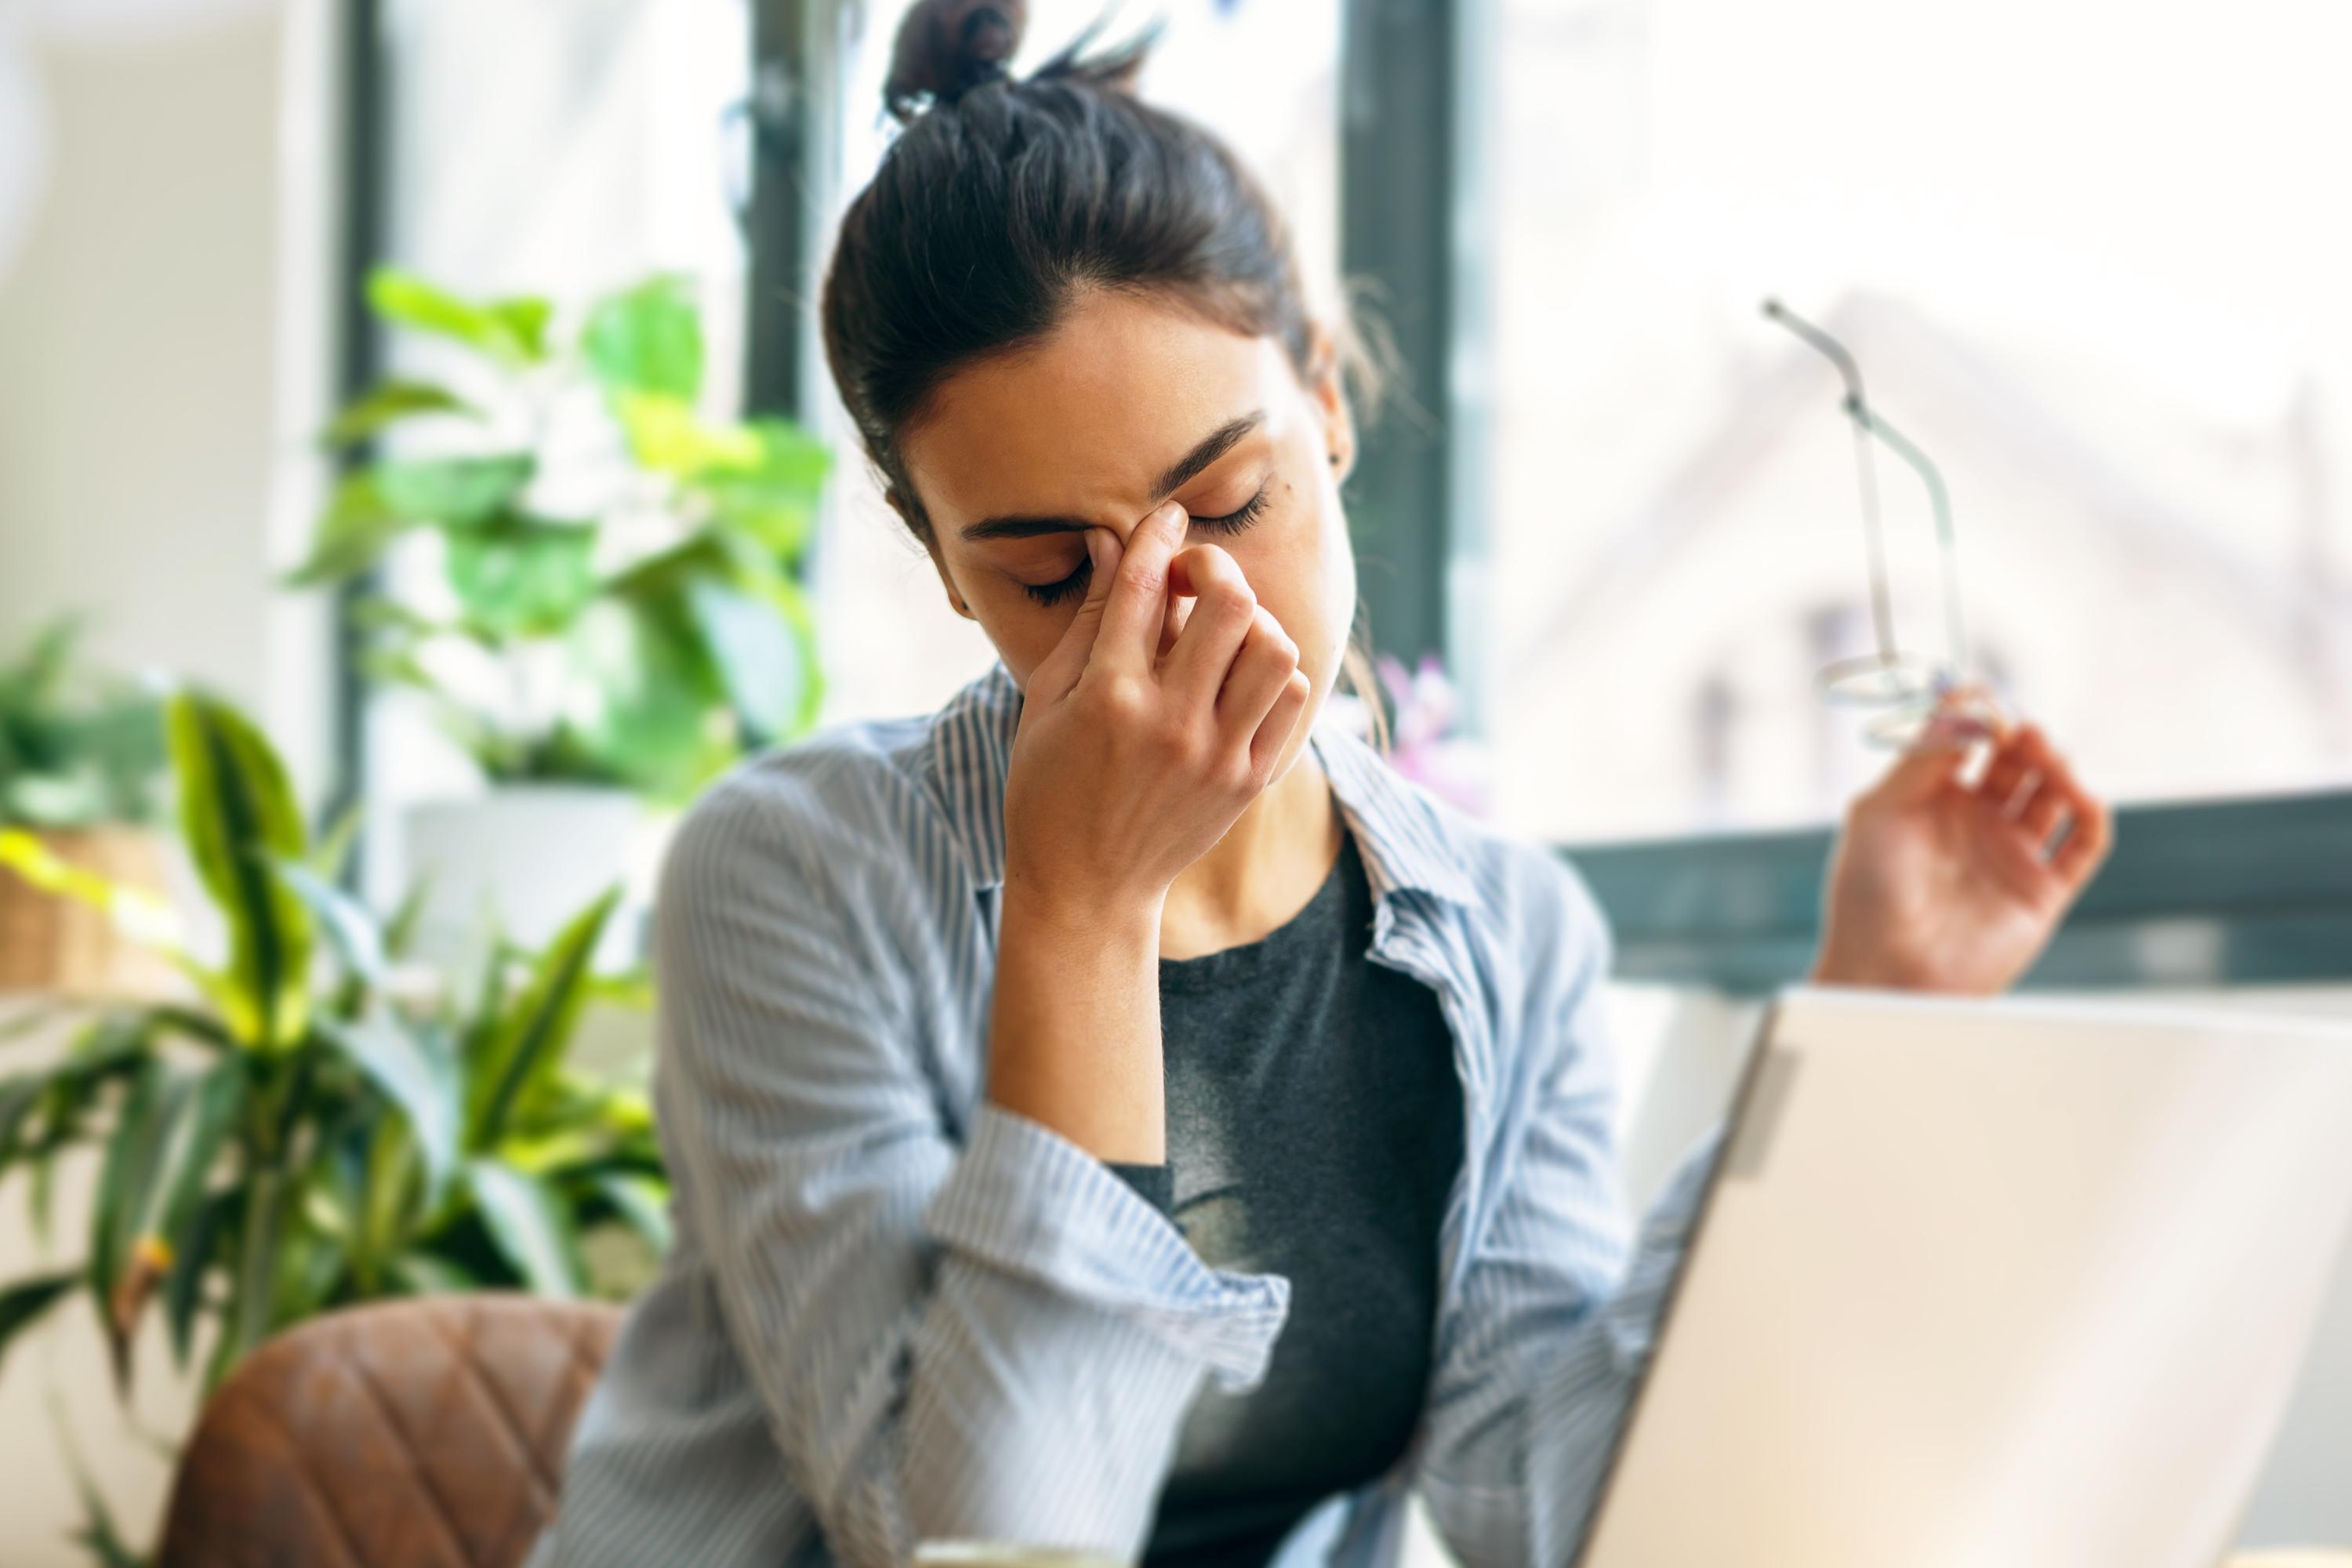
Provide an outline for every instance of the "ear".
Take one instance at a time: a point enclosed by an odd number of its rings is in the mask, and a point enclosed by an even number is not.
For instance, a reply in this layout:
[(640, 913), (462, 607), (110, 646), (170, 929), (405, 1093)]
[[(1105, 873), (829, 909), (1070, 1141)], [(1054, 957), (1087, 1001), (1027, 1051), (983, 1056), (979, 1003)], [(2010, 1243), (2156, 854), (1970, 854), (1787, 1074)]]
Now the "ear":
[(1325, 452), (1330, 456), (1334, 480), (1343, 479), (1351, 472), (1356, 456), (1356, 429), (1343, 384), (1338, 342), (1328, 323), (1318, 319), (1309, 323), (1309, 367), (1306, 386), (1320, 418)]

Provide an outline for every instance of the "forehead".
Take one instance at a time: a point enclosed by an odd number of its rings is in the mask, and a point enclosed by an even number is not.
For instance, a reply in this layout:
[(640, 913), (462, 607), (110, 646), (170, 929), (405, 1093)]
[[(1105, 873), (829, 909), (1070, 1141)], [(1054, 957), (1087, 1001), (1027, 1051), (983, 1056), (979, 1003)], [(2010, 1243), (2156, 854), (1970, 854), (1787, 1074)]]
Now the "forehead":
[(1132, 521), (1159, 499), (1147, 493), (1157, 478), (1207, 435), (1240, 414), (1264, 407), (1271, 428), (1289, 417), (1282, 393), (1289, 366), (1273, 339), (1238, 332), (1150, 297), (1091, 289), (1079, 297), (1051, 334), (1034, 345), (973, 363), (949, 377), (900, 442), (908, 471), (935, 526), (946, 535), (961, 521), (1007, 514), (1062, 515), (1106, 521)]

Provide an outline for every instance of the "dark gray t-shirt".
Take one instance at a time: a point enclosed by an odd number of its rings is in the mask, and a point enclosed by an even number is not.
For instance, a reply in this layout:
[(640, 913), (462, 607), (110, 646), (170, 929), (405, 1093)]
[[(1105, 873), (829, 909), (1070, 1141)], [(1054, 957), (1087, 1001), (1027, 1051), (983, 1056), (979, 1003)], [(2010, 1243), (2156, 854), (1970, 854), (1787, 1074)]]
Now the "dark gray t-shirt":
[(1373, 901), (1354, 837), (1347, 834), (1331, 874), (1300, 913), (1258, 942), (1191, 959), (1160, 961), (1169, 1163), (1111, 1168), (1171, 1215), (1205, 1262), (1224, 1269), (1285, 1274), (1292, 1284), (1289, 1311), (1261, 1384), (1237, 1395), (1207, 1384), (1187, 1415), (1146, 1554), (1148, 1568), (1264, 1562), (1292, 1526), (1322, 1500), (1377, 1478), (1404, 1451), (1423, 1406), (1435, 1317), (1439, 1226), (1463, 1153), (1462, 1104), (1451, 1038), (1433, 990), (1369, 959)]

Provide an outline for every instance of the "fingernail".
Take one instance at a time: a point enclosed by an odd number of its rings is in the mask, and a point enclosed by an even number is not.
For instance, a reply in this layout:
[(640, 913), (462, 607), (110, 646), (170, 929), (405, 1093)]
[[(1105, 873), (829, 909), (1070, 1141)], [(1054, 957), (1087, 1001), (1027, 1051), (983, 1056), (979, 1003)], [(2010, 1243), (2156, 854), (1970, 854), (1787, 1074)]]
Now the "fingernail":
[(1180, 542), (1188, 528), (1189, 519), (1185, 510), (1178, 503), (1171, 502), (1162, 508), (1160, 513), (1163, 527)]
[(1085, 531), (1085, 540), (1091, 567), (1095, 572), (1099, 573), (1108, 568), (1108, 552), (1113, 542), (1108, 530), (1101, 528), (1089, 528)]

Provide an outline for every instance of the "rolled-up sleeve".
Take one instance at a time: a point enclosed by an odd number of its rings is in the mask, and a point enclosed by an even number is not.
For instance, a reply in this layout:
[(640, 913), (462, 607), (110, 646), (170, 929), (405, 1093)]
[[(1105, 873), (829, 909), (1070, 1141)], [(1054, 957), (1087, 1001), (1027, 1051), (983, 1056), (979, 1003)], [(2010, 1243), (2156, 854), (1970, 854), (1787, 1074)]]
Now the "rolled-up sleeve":
[(838, 820), (803, 778), (742, 775), (705, 799), (681, 827), (664, 868), (656, 929), (663, 1134), (683, 1205), (709, 1260), (724, 1329), (756, 1384), (777, 1443), (781, 1475), (810, 1500), (837, 1562), (900, 1563), (921, 1538), (984, 1538), (1139, 1554), (1184, 1412), (1207, 1378), (1237, 1389), (1260, 1379), (1288, 1307), (1285, 1279), (1210, 1268), (1162, 1211), (1100, 1160), (1043, 1125), (982, 1101), (961, 1133), (949, 1128), (917, 998), (940, 993), (914, 858), (889, 854), (886, 824)]
[(1565, 1568), (1579, 1553), (1618, 1433), (1626, 1417), (1718, 1149), (1719, 1126), (1687, 1153), (1634, 1237), (1627, 1237), (1616, 1179), (1612, 1128), (1614, 1074), (1603, 1021), (1602, 992), (1612, 956), (1606, 927), (1580, 881), (1570, 876), (1559, 948), (1563, 969), (1556, 1003), (1532, 1016), (1521, 1048), (1529, 1053), (1528, 1106), (1491, 1217), (1474, 1253), (1433, 1381), (1425, 1436), (1413, 1478), (1438, 1531), (1465, 1568)]

